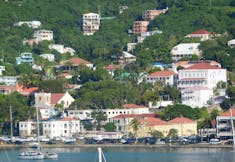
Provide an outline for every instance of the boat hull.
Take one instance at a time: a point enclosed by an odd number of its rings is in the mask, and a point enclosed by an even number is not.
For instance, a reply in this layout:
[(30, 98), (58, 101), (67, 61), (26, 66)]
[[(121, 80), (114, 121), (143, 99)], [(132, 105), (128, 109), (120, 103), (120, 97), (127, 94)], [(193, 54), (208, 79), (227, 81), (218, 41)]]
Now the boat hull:
[(42, 153), (30, 152), (25, 152), (21, 153), (18, 157), (18, 159), (25, 160), (41, 160), (45, 158), (43, 154)]

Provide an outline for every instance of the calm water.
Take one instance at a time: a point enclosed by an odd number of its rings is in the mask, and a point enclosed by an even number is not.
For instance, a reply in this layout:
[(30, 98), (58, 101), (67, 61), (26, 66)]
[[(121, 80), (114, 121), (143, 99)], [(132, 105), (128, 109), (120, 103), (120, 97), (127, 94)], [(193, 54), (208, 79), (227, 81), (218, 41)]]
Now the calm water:
[[(231, 149), (209, 148), (179, 148), (175, 149), (165, 148), (125, 148), (122, 147), (118, 148), (102, 148), (105, 155), (107, 162), (235, 162), (235, 152), (231, 152)], [(52, 149), (59, 154), (59, 159), (55, 160), (18, 160), (17, 156), (20, 152), (26, 149), (0, 149), (0, 162), (98, 162), (98, 157), (96, 148), (66, 148), (62, 149), (60, 148)], [(47, 152), (49, 150), (43, 149)]]

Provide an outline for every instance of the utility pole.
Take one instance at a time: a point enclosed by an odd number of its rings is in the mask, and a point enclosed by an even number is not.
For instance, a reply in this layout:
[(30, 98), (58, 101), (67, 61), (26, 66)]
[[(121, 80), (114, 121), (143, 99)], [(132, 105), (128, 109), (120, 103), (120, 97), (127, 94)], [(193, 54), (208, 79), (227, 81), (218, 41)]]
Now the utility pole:
[(10, 129), (11, 135), (11, 142), (13, 139), (13, 131), (12, 118), (12, 106), (10, 104), (10, 127), (11, 131)]

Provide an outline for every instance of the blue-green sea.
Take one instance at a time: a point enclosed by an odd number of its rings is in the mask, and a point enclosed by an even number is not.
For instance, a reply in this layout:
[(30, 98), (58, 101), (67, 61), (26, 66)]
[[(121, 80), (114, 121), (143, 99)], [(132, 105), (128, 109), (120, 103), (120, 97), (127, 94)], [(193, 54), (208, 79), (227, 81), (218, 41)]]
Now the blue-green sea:
[[(232, 152), (231, 149), (215, 148), (139, 148), (131, 147), (133, 148), (127, 147), (114, 147), (110, 148), (102, 148), (107, 162), (235, 162), (235, 152)], [(0, 151), (0, 162), (60, 162), (98, 162), (98, 154), (96, 148), (54, 148), (49, 151), (57, 152), (60, 157), (56, 160), (21, 160), (17, 159), (18, 154), (26, 149), (5, 149), (1, 148)], [(45, 152), (49, 150), (45, 148)]]

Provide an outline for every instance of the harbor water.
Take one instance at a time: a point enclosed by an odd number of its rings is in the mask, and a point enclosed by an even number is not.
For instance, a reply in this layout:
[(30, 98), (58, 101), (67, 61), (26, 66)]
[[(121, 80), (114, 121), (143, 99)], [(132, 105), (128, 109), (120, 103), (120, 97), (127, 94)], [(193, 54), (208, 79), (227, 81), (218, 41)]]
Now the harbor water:
[[(235, 161), (235, 152), (231, 151), (231, 149), (225, 148), (153, 148), (147, 147), (143, 148), (129, 147), (104, 147), (103, 150), (107, 162), (231, 162)], [(22, 160), (16, 159), (19, 153), (25, 150), (25, 148), (19, 149), (8, 149), (0, 148), (0, 162), (60, 162), (98, 162), (98, 154), (96, 148), (50, 148), (50, 152), (52, 150), (58, 153), (59, 157), (57, 160)], [(44, 151), (49, 151), (46, 147)]]

